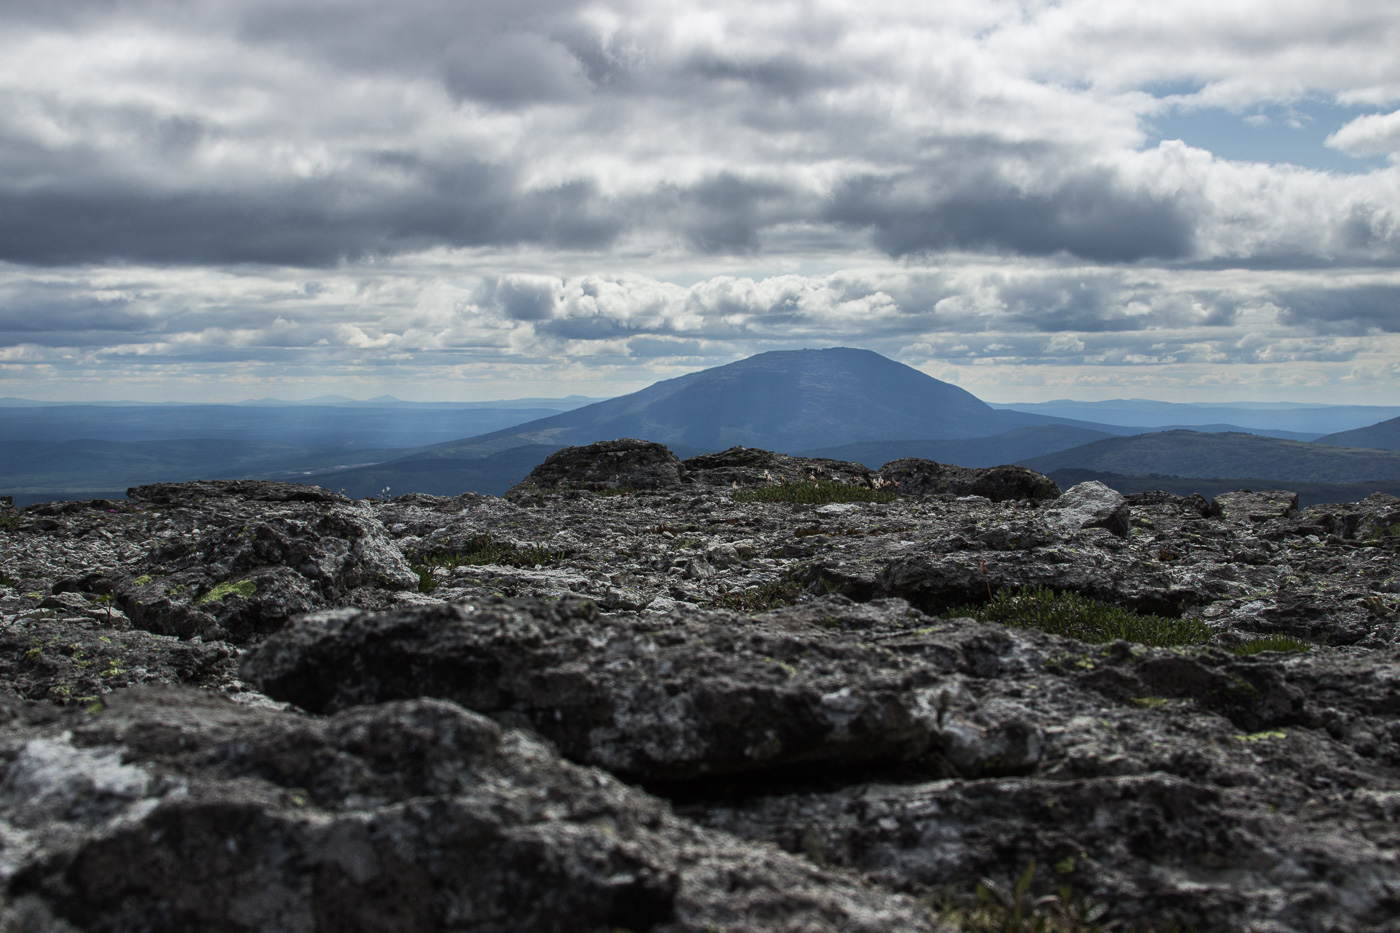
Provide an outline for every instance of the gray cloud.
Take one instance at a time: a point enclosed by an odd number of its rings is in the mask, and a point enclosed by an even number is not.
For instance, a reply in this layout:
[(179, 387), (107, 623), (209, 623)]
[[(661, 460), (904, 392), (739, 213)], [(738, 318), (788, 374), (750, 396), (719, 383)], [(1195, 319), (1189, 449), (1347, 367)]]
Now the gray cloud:
[(486, 281), (474, 297), (476, 302), (485, 306), (494, 306), (509, 320), (527, 322), (549, 321), (555, 315), (557, 303), (555, 293), (558, 281), (542, 277), (509, 276)]
[(589, 82), (582, 64), (565, 46), (531, 33), (509, 33), (491, 38), (490, 42), (460, 41), (448, 47), (444, 53), (443, 72), (445, 85), (454, 98), (478, 100), (506, 107), (515, 107), (544, 102), (577, 101), (587, 92)]
[(703, 253), (753, 253), (759, 249), (761, 231), (776, 223), (801, 216), (798, 192), (787, 186), (769, 181), (747, 179), (726, 171), (688, 186), (666, 186), (644, 200), (639, 213), (648, 218), (664, 216), (670, 225), (695, 249)]
[[(331, 177), (267, 182), (238, 191), (136, 190), (120, 179), (100, 175), (35, 183), (22, 179), (0, 181), (0, 260), (45, 265), (123, 260), (183, 264), (262, 263), (278, 265), (328, 266), (343, 260), (416, 251), (436, 246), (506, 245), (528, 243), (567, 248), (603, 248), (617, 236), (622, 226), (591, 182), (580, 180), (541, 190), (523, 190), (512, 170), (468, 159), (454, 165), (426, 163), (411, 154), (379, 153), (360, 158), (361, 172)], [(382, 178), (384, 168), (394, 169), (395, 179)]]
[(1371, 333), (1400, 333), (1400, 284), (1368, 284), (1348, 287), (1304, 287), (1275, 290), (1273, 298), (1280, 307), (1279, 319), (1283, 323), (1320, 333), (1360, 335)]
[(826, 217), (841, 224), (871, 228), (877, 246), (894, 256), (953, 250), (985, 250), (1032, 255), (1050, 255), (1061, 252), (1101, 262), (1130, 262), (1147, 258), (1178, 259), (1189, 255), (1193, 247), (1192, 216), (1174, 199), (1126, 190), (1108, 171), (1084, 171), (1044, 191), (1018, 191), (994, 175), (979, 173), (947, 183), (933, 166), (925, 174), (882, 177), (869, 175), (845, 180), (834, 193)]
[(744, 57), (711, 52), (696, 55), (682, 64), (678, 78), (713, 82), (737, 82), (764, 96), (795, 99), (823, 90), (850, 86), (857, 78), (851, 71), (809, 61), (797, 54), (784, 52), (762, 56)]

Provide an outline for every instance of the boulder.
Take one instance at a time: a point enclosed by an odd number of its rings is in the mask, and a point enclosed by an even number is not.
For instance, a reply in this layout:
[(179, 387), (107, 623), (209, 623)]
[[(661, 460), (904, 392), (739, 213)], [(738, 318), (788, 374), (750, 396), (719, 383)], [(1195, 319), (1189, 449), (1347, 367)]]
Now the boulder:
[(1263, 522), (1296, 514), (1299, 500), (1297, 493), (1284, 490), (1261, 492), (1246, 491), (1224, 493), (1216, 497), (1215, 501), (1225, 519), (1231, 521)]
[(1046, 477), (1025, 467), (1006, 465), (987, 468), (967, 468), (920, 458), (903, 458), (886, 463), (877, 474), (882, 482), (897, 488), (901, 495), (912, 496), (939, 495), (957, 497), (980, 496), (995, 502), (1029, 499), (1040, 500), (1052, 499), (1060, 495), (1059, 487)]
[(937, 720), (940, 666), (922, 661), (893, 664), (860, 637), (780, 613), (771, 623), (715, 613), (619, 618), (600, 617), (591, 603), (496, 600), (484, 605), (419, 608), (379, 615), (342, 611), (312, 615), (270, 639), (245, 658), (242, 674), (270, 696), (320, 714), (410, 696), (435, 696), (534, 730), (552, 740), (566, 756), (641, 782), (686, 781), (731, 774), (842, 769), (873, 761), (905, 762), (927, 757), (934, 773), (947, 767), (941, 756), (945, 741)]
[(528, 493), (567, 489), (597, 491), (656, 490), (680, 486), (685, 480), (685, 470), (676, 456), (662, 444), (637, 439), (621, 439), (582, 446), (566, 447), (552, 453), (523, 480), (505, 493), (508, 498)]
[(1129, 526), (1129, 505), (1121, 494), (1098, 481), (1090, 481), (1076, 485), (1054, 500), (1043, 515), (1043, 520), (1054, 529), (1063, 533), (1069, 533), (1092, 528), (1103, 528), (1119, 536), (1126, 536)]

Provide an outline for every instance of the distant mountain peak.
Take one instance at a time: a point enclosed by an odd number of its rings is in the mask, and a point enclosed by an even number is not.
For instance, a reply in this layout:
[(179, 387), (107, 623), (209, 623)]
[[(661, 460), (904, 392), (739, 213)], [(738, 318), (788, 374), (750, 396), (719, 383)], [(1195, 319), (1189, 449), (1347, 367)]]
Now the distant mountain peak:
[(459, 449), (488, 453), (523, 444), (577, 445), (623, 437), (641, 438), (697, 452), (747, 446), (788, 453), (840, 444), (894, 438), (957, 438), (985, 436), (1049, 420), (1016, 412), (997, 412), (967, 391), (870, 350), (846, 347), (776, 350), (660, 382), (634, 393), (462, 442)]

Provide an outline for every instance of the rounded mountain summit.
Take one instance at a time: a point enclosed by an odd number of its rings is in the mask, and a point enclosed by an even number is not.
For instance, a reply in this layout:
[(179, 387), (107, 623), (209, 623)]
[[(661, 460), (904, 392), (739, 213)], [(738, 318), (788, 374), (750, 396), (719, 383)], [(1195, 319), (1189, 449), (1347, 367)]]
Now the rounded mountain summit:
[(994, 410), (968, 392), (869, 350), (844, 348), (768, 352), (722, 366), (663, 381), (635, 393), (471, 439), (471, 446), (479, 455), (523, 445), (573, 445), (629, 436), (660, 442), (678, 451), (714, 451), (738, 445), (784, 451), (797, 451), (861, 441), (927, 437), (951, 438), (984, 436), (1042, 420), (1012, 412)]

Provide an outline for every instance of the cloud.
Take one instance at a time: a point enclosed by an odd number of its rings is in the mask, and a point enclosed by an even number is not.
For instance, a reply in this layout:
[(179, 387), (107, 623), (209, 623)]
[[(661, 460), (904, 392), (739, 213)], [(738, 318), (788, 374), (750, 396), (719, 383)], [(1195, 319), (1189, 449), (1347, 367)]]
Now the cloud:
[(1377, 284), (1348, 287), (1299, 287), (1276, 290), (1274, 300), (1280, 306), (1279, 318), (1282, 323), (1320, 333), (1352, 334), (1383, 333), (1400, 333), (1400, 284)]
[[(1091, 0), (884, 5), (879, 16), (849, 0), (810, 4), (664, 0), (409, 0), (391, 7), (365, 0), (192, 0), (178, 13), (156, 0), (13, 1), (0, 12), (0, 346), (25, 373), (218, 373), (251, 380), (260, 372), (396, 373), (438, 384), (497, 359), (499, 384), (510, 388), (509, 368), (573, 379), (586, 370), (637, 382), (778, 347), (854, 344), (897, 355), (944, 354), (985, 384), (995, 366), (1097, 377), (1095, 367), (1229, 381), (1221, 367), (1303, 367), (1312, 379), (1375, 385), (1394, 369), (1396, 263), (1400, 261), (1400, 163), (1346, 175), (1226, 158), (1173, 140), (1151, 144), (1150, 122), (1171, 111), (1320, 115), (1311, 131), (1346, 153), (1396, 155), (1400, 17), (1380, 3), (1187, 0), (1164, 9)], [(1329, 128), (1362, 106), (1378, 111)]]
[(558, 300), (556, 293), (560, 284), (557, 280), (541, 276), (513, 275), (485, 281), (474, 297), (478, 304), (495, 307), (507, 318), (513, 321), (534, 322), (547, 321), (554, 317)]
[(509, 108), (538, 103), (578, 100), (588, 92), (589, 84), (583, 64), (564, 46), (539, 35), (527, 33), (509, 33), (472, 41), (458, 40), (445, 49), (442, 66), (444, 85), (456, 100), (474, 100)]
[[(953, 251), (1037, 257), (1061, 254), (1111, 264), (1217, 258), (1305, 261), (1358, 252), (1391, 256), (1395, 196), (1377, 191), (1341, 193), (1327, 178), (1308, 182), (1320, 203), (1351, 203), (1349, 217), (1323, 226), (1335, 235), (1319, 239), (1296, 178), (1266, 166), (1250, 192), (1230, 165), (1198, 160), (1186, 170), (1134, 152), (1149, 94), (1106, 95), (1081, 81), (1087, 75), (1122, 82), (1204, 73), (1238, 76), (1251, 61), (1278, 59), (1316, 17), (1303, 12), (1250, 49), (1235, 20), (1202, 8), (1215, 63), (1159, 55), (1160, 43), (1188, 25), (1075, 2), (1016, 15), (1005, 5), (870, 17), (837, 3), (815, 14), (749, 5), (584, 4), (553, 0), (459, 4), (420, 0), (392, 12), (358, 1), (329, 18), (319, 3), (225, 3), (208, 0), (171, 19), (155, 3), (91, 4), (60, 12), (27, 4), (14, 9), (0, 52), (13, 63), (0, 78), (0, 257), (19, 263), (52, 264), (122, 261), (181, 264), (257, 263), (311, 267), (446, 248), (581, 250), (598, 256), (666, 254), (776, 256), (802, 245), (914, 258)], [(1374, 45), (1375, 16), (1347, 9), (1322, 33), (1361, 49)], [(1335, 134), (1340, 146), (1380, 145), (1366, 117)], [(1080, 77), (1051, 85), (1038, 73), (1051, 49)], [(1146, 54), (1108, 48), (1108, 37), (1155, 37)], [(1265, 204), (1270, 221), (1243, 238), (1237, 218)], [(1322, 58), (1345, 71), (1350, 57), (1330, 50)]]
[(955, 250), (988, 250), (1038, 256), (1063, 253), (1106, 262), (1128, 262), (1145, 258), (1175, 259), (1188, 255), (1192, 246), (1191, 217), (1170, 199), (1143, 192), (1128, 192), (1106, 171), (1087, 172), (1061, 181), (1044, 191), (1019, 191), (1005, 180), (978, 172), (969, 177), (945, 179), (931, 167), (927, 175), (890, 178), (868, 176), (846, 180), (836, 191), (826, 216), (846, 225), (872, 227), (876, 244), (892, 255)]
[(1400, 160), (1400, 110), (1385, 114), (1375, 114), (1358, 117), (1327, 137), (1325, 144), (1356, 156), (1385, 155), (1394, 160)]

